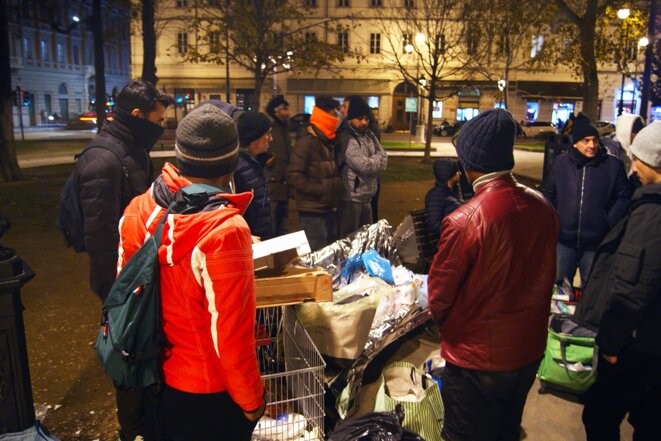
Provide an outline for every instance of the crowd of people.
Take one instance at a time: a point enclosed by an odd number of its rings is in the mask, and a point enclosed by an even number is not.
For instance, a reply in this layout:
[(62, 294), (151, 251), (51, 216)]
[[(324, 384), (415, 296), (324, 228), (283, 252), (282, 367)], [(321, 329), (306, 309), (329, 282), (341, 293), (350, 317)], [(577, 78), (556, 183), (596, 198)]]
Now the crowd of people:
[[(218, 100), (203, 101), (180, 121), (175, 136), (175, 164), (166, 163), (159, 175), (153, 171), (148, 153), (163, 131), (160, 123), (172, 99), (148, 82), (133, 80), (118, 94), (114, 121), (98, 133), (112, 149), (88, 149), (75, 164), (85, 224), (85, 244), (90, 260), (90, 286), (102, 301), (108, 293), (116, 274), (151, 233), (180, 189), (194, 183), (213, 185), (219, 193), (196, 211), (168, 214), (159, 251), (163, 329), (167, 344), (164, 355), (162, 388), (116, 390), (120, 440), (248, 440), (265, 407), (265, 393), (255, 355), (254, 321), (255, 289), (251, 244), (287, 233), (289, 204), (292, 197), (312, 251), (375, 221), (381, 174), (387, 167), (387, 157), (370, 108), (361, 96), (348, 96), (342, 104), (328, 96), (317, 96), (309, 124), (300, 129), (293, 143), (288, 131), (289, 102), (280, 94), (266, 105), (266, 112), (245, 112)], [(443, 380), (444, 419), (443, 434), (446, 440), (519, 440), (522, 412), (544, 351), (552, 285), (573, 279), (578, 267), (585, 300), (576, 317), (593, 323), (599, 330), (600, 359), (597, 382), (588, 393), (583, 418), (589, 440), (619, 440), (619, 423), (628, 411), (638, 439), (653, 440), (661, 390), (661, 121), (644, 128), (641, 120), (632, 119), (607, 149), (587, 117), (578, 114), (571, 127), (572, 146), (555, 160), (539, 192), (518, 183), (513, 175), (516, 123), (508, 111), (491, 108), (465, 123), (456, 140), (457, 160), (442, 157), (432, 164), (436, 182), (425, 198), (428, 228), (438, 236), (438, 250), (428, 273), (429, 307), (440, 334), (442, 355), (447, 362)], [(456, 188), (461, 177), (473, 185), (474, 197), (464, 202)]]

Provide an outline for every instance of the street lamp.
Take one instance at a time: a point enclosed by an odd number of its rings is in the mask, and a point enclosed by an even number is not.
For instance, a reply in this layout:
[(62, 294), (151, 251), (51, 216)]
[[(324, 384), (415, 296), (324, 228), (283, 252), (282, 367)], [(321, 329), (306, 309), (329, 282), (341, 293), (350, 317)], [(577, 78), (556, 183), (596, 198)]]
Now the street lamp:
[(622, 8), (617, 11), (617, 17), (623, 21), (624, 31), (625, 29), (625, 35), (623, 43), (622, 62), (621, 82), (620, 95), (620, 99), (618, 105), (618, 111), (617, 116), (622, 116), (624, 108), (623, 104), (624, 94), (625, 72), (626, 68), (628, 64), (628, 49), (629, 31), (628, 26), (626, 21), (630, 14), (630, 10), (627, 8)]

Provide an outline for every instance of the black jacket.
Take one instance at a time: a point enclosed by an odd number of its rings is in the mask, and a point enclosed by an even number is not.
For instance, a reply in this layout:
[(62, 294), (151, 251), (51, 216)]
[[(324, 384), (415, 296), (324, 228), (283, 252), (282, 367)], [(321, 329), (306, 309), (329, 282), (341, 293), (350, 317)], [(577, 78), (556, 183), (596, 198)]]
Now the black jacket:
[[(75, 169), (79, 185), (81, 206), (83, 211), (85, 238), (85, 247), (90, 259), (90, 284), (92, 291), (104, 299), (116, 277), (117, 253), (119, 237), (118, 232), (118, 222), (131, 199), (145, 191), (152, 182), (152, 167), (149, 151), (163, 132), (163, 128), (144, 119), (134, 117), (117, 109), (114, 121), (105, 125), (97, 137), (103, 137), (114, 153), (103, 148), (96, 148), (88, 150), (77, 159)], [(121, 163), (117, 156), (123, 159)]]
[(443, 182), (437, 182), (427, 193), (425, 197), (425, 209), (427, 230), (434, 238), (437, 243), (440, 236), (440, 226), (443, 219), (449, 214), (461, 205), (461, 203), (454, 192)]
[(250, 228), (252, 234), (259, 237), (263, 240), (269, 239), (274, 236), (272, 227), (269, 196), (265, 173), (263, 165), (245, 149), (241, 148), (239, 152), (239, 159), (234, 174), (234, 179), (237, 193), (246, 192), (253, 192), (253, 198), (251, 202), (244, 213), (244, 217)]
[(612, 227), (616, 225), (626, 211), (631, 193), (630, 188), (622, 162), (606, 152), (604, 148), (600, 148), (596, 157), (589, 159), (584, 156), (573, 147), (569, 147), (567, 152), (557, 157), (552, 165), (548, 176), (543, 183), (540, 189), (543, 194), (556, 209), (560, 220), (560, 235), (559, 242), (570, 247), (595, 249)]
[(273, 120), (272, 131), (273, 140), (268, 152), (273, 154), (274, 158), (272, 165), (268, 168), (269, 184), (268, 183), (270, 201), (287, 201), (289, 197), (288, 185), (286, 179), (287, 168), (289, 161), (289, 156), (291, 149), (291, 140), (289, 135), (288, 124), (280, 120), (276, 117), (272, 117)]
[(624, 346), (630, 344), (638, 351), (661, 356), (661, 183), (641, 187), (635, 191), (629, 213), (605, 238), (599, 247), (584, 291), (574, 317), (575, 321), (598, 332), (597, 343), (604, 354), (618, 355)]

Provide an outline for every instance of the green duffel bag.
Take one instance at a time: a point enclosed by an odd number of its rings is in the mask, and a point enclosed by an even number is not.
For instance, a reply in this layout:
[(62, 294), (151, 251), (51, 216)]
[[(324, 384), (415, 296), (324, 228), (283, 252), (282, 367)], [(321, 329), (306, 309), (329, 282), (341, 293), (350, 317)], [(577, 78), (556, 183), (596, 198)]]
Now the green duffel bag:
[(548, 388), (581, 396), (594, 382), (596, 373), (595, 346), (595, 337), (593, 333), (572, 323), (568, 315), (554, 315), (549, 325), (546, 349), (538, 371), (538, 376), (542, 386), (541, 392)]

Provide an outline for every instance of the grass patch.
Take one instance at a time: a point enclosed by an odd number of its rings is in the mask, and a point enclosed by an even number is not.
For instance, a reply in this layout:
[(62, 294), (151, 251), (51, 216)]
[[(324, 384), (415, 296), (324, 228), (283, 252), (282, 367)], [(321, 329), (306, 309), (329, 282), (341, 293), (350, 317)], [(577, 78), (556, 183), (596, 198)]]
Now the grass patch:
[(423, 162), (422, 158), (416, 157), (388, 157), (388, 166), (381, 176), (381, 182), (421, 181), (434, 179), (431, 162)]
[(416, 142), (411, 142), (411, 143), (403, 141), (381, 141), (381, 144), (385, 150), (396, 150), (419, 151), (424, 151), (424, 144)]
[(80, 151), (89, 143), (89, 139), (76, 139), (74, 140), (69, 139), (65, 140), (24, 140), (26, 141), (15, 140), (14, 145), (17, 153), (27, 155), (37, 154), (42, 155), (46, 152), (51, 153), (70, 153), (74, 154)]

